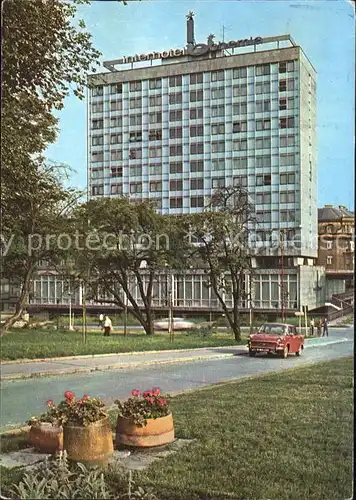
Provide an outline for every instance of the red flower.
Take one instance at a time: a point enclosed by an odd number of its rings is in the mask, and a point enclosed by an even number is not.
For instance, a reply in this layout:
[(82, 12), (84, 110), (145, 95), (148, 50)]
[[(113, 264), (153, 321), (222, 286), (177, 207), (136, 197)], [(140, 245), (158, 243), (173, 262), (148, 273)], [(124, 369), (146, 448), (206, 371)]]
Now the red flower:
[(138, 389), (134, 389), (131, 394), (133, 395), (131, 396), (138, 397), (140, 395), (140, 391)]
[(145, 398), (152, 397), (152, 392), (150, 391), (144, 391), (142, 395), (144, 399)]
[(157, 402), (159, 406), (165, 406), (167, 404), (167, 400), (163, 398), (158, 398)]
[(69, 401), (72, 401), (75, 397), (74, 393), (71, 391), (66, 391), (64, 394), (65, 399)]
[(153, 388), (152, 393), (154, 397), (155, 395), (155, 397), (160, 395), (160, 393), (161, 393), (159, 388), (158, 387), (154, 387), (156, 388)]
[(82, 399), (84, 401), (90, 399), (90, 396), (86, 394), (85, 394)]
[(46, 404), (47, 404), (48, 407), (52, 407), (53, 405), (53, 400), (48, 400)]
[(153, 397), (147, 397), (146, 400), (149, 404), (153, 405), (155, 401)]

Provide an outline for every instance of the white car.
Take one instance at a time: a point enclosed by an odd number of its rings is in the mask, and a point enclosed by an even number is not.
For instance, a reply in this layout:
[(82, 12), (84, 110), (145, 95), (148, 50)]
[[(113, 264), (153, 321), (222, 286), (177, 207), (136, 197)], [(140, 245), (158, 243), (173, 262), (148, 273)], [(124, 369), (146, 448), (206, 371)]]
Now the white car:
[[(180, 330), (185, 330), (190, 329), (196, 327), (196, 324), (183, 318), (173, 318), (173, 330), (177, 331)], [(168, 330), (169, 328), (169, 320), (167, 319), (161, 319), (154, 322), (154, 327), (158, 330)]]

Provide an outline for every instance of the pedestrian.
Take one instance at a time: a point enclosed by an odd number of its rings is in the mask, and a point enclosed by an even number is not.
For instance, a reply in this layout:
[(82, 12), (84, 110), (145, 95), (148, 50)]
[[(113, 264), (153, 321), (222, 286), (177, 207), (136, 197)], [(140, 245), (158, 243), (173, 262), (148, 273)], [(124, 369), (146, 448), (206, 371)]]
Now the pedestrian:
[(315, 325), (313, 317), (310, 321), (310, 333), (312, 337), (314, 334), (314, 329)]
[(328, 336), (328, 321), (326, 317), (323, 322), (323, 336)]
[(98, 326), (102, 329), (103, 329), (104, 319), (104, 315), (101, 313), (99, 316), (99, 321)]
[(110, 336), (110, 335), (112, 328), (112, 323), (111, 319), (107, 316), (105, 316), (104, 325), (104, 336)]
[(319, 318), (317, 321), (317, 334), (319, 337), (322, 336), (321, 321)]

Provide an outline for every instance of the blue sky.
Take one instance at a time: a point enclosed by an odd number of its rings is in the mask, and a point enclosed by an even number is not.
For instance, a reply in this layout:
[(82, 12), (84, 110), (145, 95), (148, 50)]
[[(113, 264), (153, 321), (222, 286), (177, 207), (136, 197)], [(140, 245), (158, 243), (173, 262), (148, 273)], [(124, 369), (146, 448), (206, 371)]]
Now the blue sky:
[[(195, 13), (195, 37), (198, 42), (204, 42), (210, 33), (215, 33), (217, 41), (222, 39), (222, 26), (225, 25), (225, 40), (235, 40), (259, 36), (271, 36), (289, 33), (303, 49), (317, 71), (318, 205), (328, 204), (345, 205), (351, 209), (354, 205), (354, 66), (355, 56), (354, 9), (349, 0), (307, 0), (301, 1), (265, 0), (146, 0), (131, 2), (126, 6), (112, 1), (98, 0), (89, 5), (80, 6), (79, 12), (93, 36), (94, 45), (103, 53), (102, 60), (116, 59), (126, 55), (183, 47), (186, 42), (186, 23), (185, 16), (190, 9)], [(48, 148), (47, 155), (50, 160), (67, 163), (76, 171), (71, 177), (71, 185), (82, 188), (86, 187), (86, 104), (73, 96), (68, 98), (60, 115), (60, 129), (57, 141)]]

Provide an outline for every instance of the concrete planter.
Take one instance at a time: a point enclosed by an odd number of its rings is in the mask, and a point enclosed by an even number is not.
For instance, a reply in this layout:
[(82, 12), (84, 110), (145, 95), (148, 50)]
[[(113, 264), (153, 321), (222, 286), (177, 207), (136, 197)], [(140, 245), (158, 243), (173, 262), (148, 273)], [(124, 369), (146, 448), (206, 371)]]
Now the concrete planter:
[(44, 453), (48, 453), (53, 454), (63, 449), (63, 431), (62, 427), (54, 426), (50, 423), (40, 423), (39, 425), (31, 426), (29, 433), (29, 442), (36, 450)]
[(110, 422), (108, 418), (100, 420), (85, 427), (64, 425), (63, 440), (63, 448), (67, 451), (68, 457), (72, 460), (88, 464), (105, 464), (114, 452), (112, 434)]
[(148, 419), (146, 426), (140, 427), (124, 417), (118, 417), (116, 429), (116, 446), (123, 445), (137, 447), (152, 447), (165, 445), (173, 442), (175, 438), (174, 433), (174, 426), (172, 414), (170, 413), (169, 415), (155, 419)]

